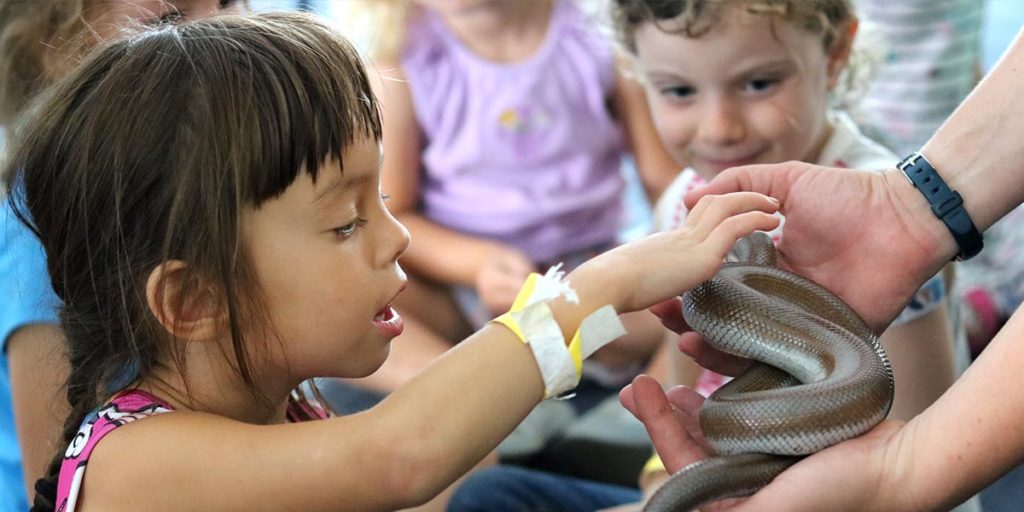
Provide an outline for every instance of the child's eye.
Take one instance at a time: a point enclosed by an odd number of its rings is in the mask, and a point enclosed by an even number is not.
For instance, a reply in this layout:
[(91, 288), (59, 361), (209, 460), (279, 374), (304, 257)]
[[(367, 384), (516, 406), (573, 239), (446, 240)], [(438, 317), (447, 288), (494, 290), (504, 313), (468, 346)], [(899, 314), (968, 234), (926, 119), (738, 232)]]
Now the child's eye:
[(354, 221), (342, 226), (335, 228), (332, 230), (340, 239), (344, 240), (349, 238), (354, 235), (356, 230), (360, 227), (366, 225), (367, 219), (357, 218)]
[(674, 86), (672, 87), (666, 87), (659, 90), (660, 94), (665, 97), (673, 101), (680, 101), (690, 98), (695, 92), (695, 88), (688, 86)]
[(756, 93), (763, 92), (771, 89), (780, 83), (782, 80), (775, 78), (760, 78), (749, 80), (745, 85), (745, 92)]

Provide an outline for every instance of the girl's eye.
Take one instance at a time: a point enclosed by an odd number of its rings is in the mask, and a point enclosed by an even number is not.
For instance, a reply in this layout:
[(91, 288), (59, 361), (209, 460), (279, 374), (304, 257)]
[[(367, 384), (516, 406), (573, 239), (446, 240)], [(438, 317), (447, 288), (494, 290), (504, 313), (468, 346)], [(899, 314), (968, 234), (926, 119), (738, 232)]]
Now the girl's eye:
[(745, 85), (746, 92), (755, 93), (765, 92), (773, 88), (779, 84), (782, 80), (775, 78), (760, 78), (749, 80)]
[(381, 194), (381, 199), (386, 202), (387, 201), (392, 197), (390, 196), (385, 194)]
[(340, 239), (344, 240), (349, 238), (354, 235), (356, 230), (360, 227), (366, 225), (367, 219), (357, 218), (354, 221), (342, 226), (335, 228), (332, 230)]
[(695, 93), (695, 88), (688, 86), (674, 86), (672, 87), (666, 87), (659, 90), (660, 94), (665, 97), (673, 101), (679, 101), (687, 99)]

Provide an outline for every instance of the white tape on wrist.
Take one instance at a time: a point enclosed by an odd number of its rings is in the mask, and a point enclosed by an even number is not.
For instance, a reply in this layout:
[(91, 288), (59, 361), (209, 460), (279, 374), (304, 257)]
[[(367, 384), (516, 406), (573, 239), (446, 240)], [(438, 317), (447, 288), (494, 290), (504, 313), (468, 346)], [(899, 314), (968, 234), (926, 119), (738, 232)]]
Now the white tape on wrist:
[(565, 280), (559, 265), (555, 265), (545, 275), (531, 274), (517, 296), (509, 312), (493, 320), (509, 328), (525, 343), (529, 345), (543, 377), (545, 386), (545, 398), (558, 397), (576, 387), (579, 383), (583, 360), (603, 346), (626, 333), (625, 329), (612, 306), (605, 305), (584, 318), (568, 346), (547, 302), (563, 296), (570, 303), (579, 304), (578, 296)]

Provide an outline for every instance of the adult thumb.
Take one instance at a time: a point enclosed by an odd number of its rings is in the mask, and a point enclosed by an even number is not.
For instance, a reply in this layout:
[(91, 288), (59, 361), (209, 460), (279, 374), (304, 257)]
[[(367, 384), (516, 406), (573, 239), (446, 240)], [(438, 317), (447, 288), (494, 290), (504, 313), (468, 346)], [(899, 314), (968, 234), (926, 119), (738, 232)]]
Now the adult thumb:
[(781, 204), (785, 205), (791, 186), (805, 173), (813, 170), (814, 166), (801, 162), (792, 161), (783, 163), (744, 166), (727, 169), (716, 176), (706, 185), (693, 190), (686, 194), (684, 201), (687, 208), (693, 208), (699, 199), (707, 195), (717, 195), (742, 191), (756, 192), (773, 197), (779, 200)]

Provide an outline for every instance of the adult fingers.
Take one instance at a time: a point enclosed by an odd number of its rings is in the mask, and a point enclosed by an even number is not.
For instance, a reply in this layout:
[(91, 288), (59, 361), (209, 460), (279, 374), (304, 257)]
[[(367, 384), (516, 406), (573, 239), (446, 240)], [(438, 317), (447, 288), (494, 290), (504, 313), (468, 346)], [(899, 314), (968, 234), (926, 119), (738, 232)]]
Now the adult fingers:
[(667, 470), (672, 473), (694, 462), (707, 458), (708, 454), (692, 437), (669, 401), (659, 383), (649, 376), (642, 375), (635, 378), (631, 386), (635, 412), (644, 425)]
[(800, 162), (785, 162), (787, 163), (745, 166), (729, 169), (719, 174), (706, 185), (690, 192), (684, 198), (685, 205), (692, 210), (704, 196), (722, 194), (741, 191), (757, 192), (774, 197), (780, 200), (781, 204), (785, 204), (791, 186), (802, 173), (807, 171), (811, 166)]
[(685, 386), (676, 386), (667, 390), (666, 395), (669, 401), (680, 413), (684, 427), (692, 438), (703, 448), (707, 448), (700, 425), (699, 418), (700, 410), (704, 402), (705, 398), (693, 389)]
[(735, 376), (745, 371), (750, 367), (751, 361), (720, 351), (709, 345), (699, 333), (689, 332), (681, 335), (677, 343), (678, 350), (690, 357), (700, 366), (724, 375)]
[(682, 301), (681, 297), (674, 297), (650, 307), (648, 310), (658, 317), (664, 327), (678, 333), (686, 332), (691, 330), (682, 315)]

